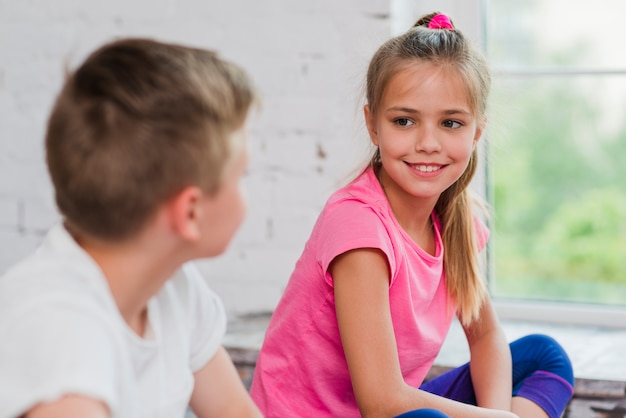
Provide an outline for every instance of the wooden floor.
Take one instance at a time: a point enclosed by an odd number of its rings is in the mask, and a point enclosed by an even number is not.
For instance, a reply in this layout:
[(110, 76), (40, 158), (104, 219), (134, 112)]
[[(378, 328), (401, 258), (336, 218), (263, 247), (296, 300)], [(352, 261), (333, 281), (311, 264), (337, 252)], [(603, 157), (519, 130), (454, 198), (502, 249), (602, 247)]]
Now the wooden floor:
[(577, 379), (575, 386), (575, 394), (564, 415), (564, 418), (588, 418), (592, 417), (605, 418), (620, 418), (626, 416), (626, 399), (625, 394), (626, 386), (626, 382), (620, 381), (609, 381), (585, 379)]

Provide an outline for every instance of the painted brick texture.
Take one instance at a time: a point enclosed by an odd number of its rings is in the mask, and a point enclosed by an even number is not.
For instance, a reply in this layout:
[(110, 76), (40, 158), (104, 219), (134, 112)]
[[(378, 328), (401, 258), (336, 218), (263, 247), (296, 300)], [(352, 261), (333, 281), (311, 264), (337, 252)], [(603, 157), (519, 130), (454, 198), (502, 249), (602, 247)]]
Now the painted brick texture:
[(214, 49), (247, 69), (263, 94), (263, 106), (250, 120), (251, 165), (246, 179), (249, 193), (249, 211), (247, 219), (226, 254), (219, 258), (199, 263), (211, 285), (222, 297), (230, 314), (273, 310), (317, 216), (328, 195), (348, 178), (366, 156), (367, 139), (361, 121), (361, 88), (366, 65), (375, 48), (389, 35), (389, 2), (381, 0), (308, 1), (292, 0), (255, 1), (251, 0), (210, 1), (204, 0), (110, 0), (106, 2), (78, 0), (0, 0), (0, 273), (36, 248), (46, 230), (59, 219), (44, 162), (43, 138), (48, 112), (62, 81), (65, 66), (72, 68), (97, 46), (118, 36), (144, 36)]

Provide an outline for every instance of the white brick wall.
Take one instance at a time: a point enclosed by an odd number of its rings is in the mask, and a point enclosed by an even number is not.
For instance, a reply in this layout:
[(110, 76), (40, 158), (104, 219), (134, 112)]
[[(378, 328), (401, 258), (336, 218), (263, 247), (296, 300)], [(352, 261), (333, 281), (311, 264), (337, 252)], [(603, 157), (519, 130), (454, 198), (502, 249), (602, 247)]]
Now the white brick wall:
[(243, 313), (273, 309), (325, 199), (350, 173), (364, 157), (367, 139), (362, 131), (359, 98), (364, 70), (373, 51), (389, 35), (389, 0), (267, 0), (107, 0), (0, 0), (0, 273), (35, 248), (48, 227), (58, 218), (45, 168), (42, 143), (47, 114), (61, 83), (64, 63), (73, 66), (95, 47), (118, 36), (145, 36), (215, 49), (246, 68), (258, 85), (264, 97), (263, 110), (251, 120), (252, 160), (248, 178), (250, 211), (247, 220), (227, 253), (221, 258), (201, 263), (214, 289), (220, 294), (231, 313)]

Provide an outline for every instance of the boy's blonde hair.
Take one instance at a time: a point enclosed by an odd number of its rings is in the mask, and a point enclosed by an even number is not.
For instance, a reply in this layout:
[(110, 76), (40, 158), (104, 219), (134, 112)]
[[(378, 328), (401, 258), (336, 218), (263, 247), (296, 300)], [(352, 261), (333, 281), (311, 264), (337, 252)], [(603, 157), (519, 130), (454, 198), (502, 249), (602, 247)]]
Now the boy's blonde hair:
[[(457, 29), (429, 29), (428, 25), (431, 19), (440, 13), (436, 12), (421, 17), (410, 30), (403, 34), (391, 39), (381, 46), (373, 57), (368, 68), (366, 86), (366, 97), (371, 113), (377, 112), (388, 82), (397, 72), (416, 62), (427, 61), (461, 78), (465, 86), (471, 112), (477, 118), (479, 125), (484, 123), (491, 82), (490, 71), (483, 55), (473, 48), (468, 39)], [(478, 162), (477, 150), (473, 149), (467, 169), (458, 180), (442, 193), (435, 207), (435, 211), (442, 221), (442, 236), (444, 248), (444, 268), (448, 292), (457, 303), (460, 320), (466, 325), (478, 318), (483, 301), (487, 293), (485, 284), (480, 270), (474, 219), (472, 209), (474, 205), (483, 206), (481, 201), (470, 195), (468, 187), (476, 171)], [(380, 152), (377, 148), (369, 163), (376, 171), (380, 166)]]
[(215, 52), (145, 39), (123, 39), (106, 44), (91, 54), (79, 68), (68, 76), (51, 113), (45, 141), (48, 169), (54, 186), (57, 205), (68, 226), (79, 233), (105, 240), (121, 240), (129, 237), (142, 228), (159, 206), (187, 186), (197, 185), (208, 194), (214, 194), (220, 186), (225, 166), (235, 150), (230, 135), (244, 125), (249, 109), (256, 97), (251, 81), (242, 69), (219, 58)]

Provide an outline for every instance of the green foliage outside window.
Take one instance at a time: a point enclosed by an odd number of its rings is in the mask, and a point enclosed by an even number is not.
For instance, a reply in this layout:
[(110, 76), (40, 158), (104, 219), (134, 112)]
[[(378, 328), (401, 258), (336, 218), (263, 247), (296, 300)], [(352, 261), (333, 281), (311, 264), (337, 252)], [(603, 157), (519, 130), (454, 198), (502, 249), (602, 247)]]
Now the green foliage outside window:
[(492, 203), (494, 207), (494, 224), (495, 294), (501, 296), (626, 305), (626, 163), (626, 119), (607, 121), (606, 102), (602, 102), (602, 94), (625, 80), (626, 76), (611, 76), (611, 80), (578, 76), (554, 76), (500, 79), (496, 81), (492, 105), (491, 128), (489, 135), (491, 154)]

